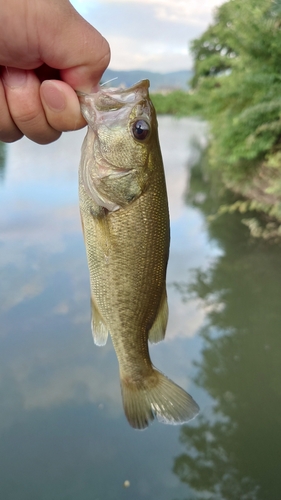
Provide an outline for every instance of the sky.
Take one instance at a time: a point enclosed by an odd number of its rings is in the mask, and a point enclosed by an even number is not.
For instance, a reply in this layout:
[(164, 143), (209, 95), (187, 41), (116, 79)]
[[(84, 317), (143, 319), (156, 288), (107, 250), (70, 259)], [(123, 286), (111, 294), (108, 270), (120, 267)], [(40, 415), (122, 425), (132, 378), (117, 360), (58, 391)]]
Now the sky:
[(190, 41), (200, 36), (212, 21), (215, 8), (222, 4), (225, 0), (81, 0), (71, 0), (72, 4), (83, 17), (105, 36), (111, 47), (111, 59), (110, 68), (116, 70), (125, 70), (142, 69), (164, 73), (180, 70), (192, 69), (192, 59), (189, 49)]

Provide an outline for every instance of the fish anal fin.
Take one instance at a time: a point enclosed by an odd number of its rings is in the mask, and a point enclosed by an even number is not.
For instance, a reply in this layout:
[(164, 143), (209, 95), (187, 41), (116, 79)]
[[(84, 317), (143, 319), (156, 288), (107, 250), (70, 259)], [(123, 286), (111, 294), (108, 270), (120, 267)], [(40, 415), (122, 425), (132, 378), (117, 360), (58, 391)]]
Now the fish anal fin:
[(103, 346), (106, 344), (108, 336), (108, 329), (104, 322), (104, 321), (96, 304), (94, 300), (92, 298), (92, 313), (91, 326), (94, 343), (99, 346)]
[(183, 424), (196, 417), (199, 411), (199, 407), (190, 395), (164, 375), (154, 368), (152, 374), (141, 381), (137, 383), (131, 382), (121, 376), (121, 383), (123, 403), (125, 414), (129, 423), (133, 428), (140, 429), (145, 429), (155, 417), (161, 422), (167, 424)]
[(155, 320), (149, 332), (148, 336), (150, 343), (157, 343), (164, 339), (167, 325), (168, 317), (168, 309), (167, 296), (166, 289), (164, 289), (161, 299), (158, 312)]

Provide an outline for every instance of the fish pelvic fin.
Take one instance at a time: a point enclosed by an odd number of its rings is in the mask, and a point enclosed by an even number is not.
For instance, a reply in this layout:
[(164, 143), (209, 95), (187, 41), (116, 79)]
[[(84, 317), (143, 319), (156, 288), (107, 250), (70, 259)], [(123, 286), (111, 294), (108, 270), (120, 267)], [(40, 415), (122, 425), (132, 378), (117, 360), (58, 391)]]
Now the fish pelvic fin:
[(196, 417), (199, 412), (199, 407), (190, 395), (164, 375), (154, 368), (152, 374), (141, 381), (137, 382), (130, 381), (125, 377), (121, 378), (121, 385), (124, 411), (129, 423), (133, 428), (140, 429), (144, 429), (156, 418), (161, 422), (167, 424), (183, 424)]
[(94, 300), (92, 299), (91, 304), (92, 302), (92, 312), (91, 327), (94, 343), (99, 346), (103, 346), (106, 344), (108, 336), (108, 329), (104, 322), (104, 321), (96, 304)]
[(168, 309), (167, 296), (166, 289), (164, 289), (160, 303), (158, 313), (154, 322), (148, 334), (149, 341), (152, 343), (156, 343), (164, 339), (167, 325), (168, 317)]

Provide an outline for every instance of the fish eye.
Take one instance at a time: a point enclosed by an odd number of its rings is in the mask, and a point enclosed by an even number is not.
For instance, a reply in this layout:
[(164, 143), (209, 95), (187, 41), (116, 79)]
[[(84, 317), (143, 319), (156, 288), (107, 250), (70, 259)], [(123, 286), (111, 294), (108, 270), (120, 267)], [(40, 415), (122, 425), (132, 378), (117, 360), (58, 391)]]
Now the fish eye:
[(133, 135), (137, 140), (141, 141), (145, 140), (147, 136), (148, 136), (150, 131), (150, 127), (148, 123), (144, 120), (138, 120), (132, 124), (132, 131)]

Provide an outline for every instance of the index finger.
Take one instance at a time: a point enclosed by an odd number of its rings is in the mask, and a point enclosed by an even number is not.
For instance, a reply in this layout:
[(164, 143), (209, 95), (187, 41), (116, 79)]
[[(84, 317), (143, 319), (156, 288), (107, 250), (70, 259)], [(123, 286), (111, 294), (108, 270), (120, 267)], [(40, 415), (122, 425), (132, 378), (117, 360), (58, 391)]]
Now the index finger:
[[(59, 12), (53, 12), (53, 23), (48, 25), (48, 34), (46, 31), (46, 24), (42, 26), (40, 49), (42, 60), (49, 66), (60, 70), (61, 79), (67, 83), (74, 89), (89, 93), (97, 90), (99, 82), (110, 61), (110, 50), (109, 45), (105, 38), (78, 13), (69, 2), (66, 15), (66, 3), (57, 2), (52, 2), (55, 11), (59, 11), (62, 5), (64, 6), (63, 13)], [(50, 12), (49, 2), (47, 2), (49, 12)]]

